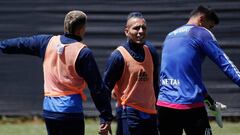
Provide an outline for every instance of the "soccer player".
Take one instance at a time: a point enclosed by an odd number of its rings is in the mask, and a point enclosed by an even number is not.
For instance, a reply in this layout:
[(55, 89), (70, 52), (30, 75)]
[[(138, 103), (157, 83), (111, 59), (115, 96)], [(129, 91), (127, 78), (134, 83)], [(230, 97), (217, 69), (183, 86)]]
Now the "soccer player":
[(201, 66), (206, 56), (210, 58), (233, 82), (240, 86), (240, 72), (220, 48), (215, 37), (210, 31), (213, 27), (219, 23), (219, 18), (213, 10), (203, 6), (199, 6), (191, 12), (189, 20), (186, 24), (169, 33), (166, 38), (163, 44), (160, 78), (161, 84), (157, 103), (158, 109), (159, 130), (161, 135), (182, 135), (184, 129), (186, 135), (210, 135), (212, 134), (207, 114), (204, 105), (204, 101), (207, 91), (202, 81)]
[(113, 117), (112, 114), (110, 102), (110, 98), (108, 98), (107, 92), (101, 77), (96, 63), (91, 50), (86, 45), (81, 42), (85, 33), (87, 18), (86, 14), (82, 11), (74, 10), (66, 14), (64, 22), (64, 35), (37, 35), (30, 37), (21, 37), (0, 41), (0, 52), (11, 54), (25, 54), (37, 56), (43, 59), (44, 85), (44, 95), (45, 95), (43, 103), (43, 117), (44, 117), (48, 135), (84, 135), (84, 118), (82, 102), (87, 99), (83, 91), (87, 85), (90, 90), (91, 96), (96, 106), (100, 113), (100, 127), (99, 134), (107, 135), (108, 131), (110, 128), (110, 123)]
[(147, 29), (146, 21), (143, 16), (140, 12), (133, 12), (128, 15), (126, 26), (124, 30), (127, 40), (124, 44), (120, 45), (117, 49), (113, 51), (107, 62), (104, 74), (104, 82), (110, 92), (110, 94), (113, 89), (118, 104), (117, 111), (117, 118), (118, 126), (117, 135), (158, 135), (157, 126), (157, 112), (155, 107), (159, 84), (158, 80), (158, 55), (156, 50), (150, 42), (145, 41)]

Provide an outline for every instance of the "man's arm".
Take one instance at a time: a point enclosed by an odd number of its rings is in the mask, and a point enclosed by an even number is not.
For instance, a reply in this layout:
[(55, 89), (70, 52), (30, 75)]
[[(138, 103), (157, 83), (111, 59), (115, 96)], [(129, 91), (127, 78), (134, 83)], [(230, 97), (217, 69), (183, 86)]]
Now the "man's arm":
[(90, 90), (91, 96), (96, 107), (100, 113), (100, 122), (103, 123), (110, 121), (113, 119), (112, 111), (110, 101), (107, 90), (103, 82), (98, 68), (94, 58), (92, 52), (89, 48), (83, 48), (80, 53), (77, 59), (76, 64), (76, 70), (79, 75), (79, 76), (83, 77), (86, 82), (87, 82), (89, 90)]
[(239, 86), (240, 86), (240, 73), (236, 66), (233, 63), (224, 52), (224, 51), (220, 49), (216, 41), (212, 40), (208, 40), (210, 41), (206, 41), (203, 48), (205, 53), (208, 55), (208, 56), (225, 74), (227, 76), (235, 83)]
[(38, 56), (42, 58), (44, 57), (46, 46), (47, 48), (48, 43), (52, 36), (53, 35), (35, 35), (37, 36), (27, 37), (22, 37), (9, 39), (1, 41), (0, 42), (0, 48), (3, 53), (14, 54), (26, 54), (31, 55)]
[(196, 38), (198, 38), (200, 43), (200, 47), (203, 52), (222, 70), (225, 74), (227, 76), (235, 83), (239, 86), (240, 86), (240, 72), (224, 52), (219, 46), (216, 39), (212, 33), (209, 30), (202, 28), (197, 30)]
[(154, 82), (154, 87), (156, 99), (158, 97), (159, 89), (159, 68), (160, 64), (159, 60), (159, 56), (156, 49), (152, 44), (148, 42), (147, 45), (149, 48), (152, 56), (154, 67), (153, 78), (154, 76), (153, 80), (154, 80), (153, 84)]
[(121, 54), (118, 50), (113, 51), (107, 62), (105, 68), (103, 80), (105, 85), (107, 86), (107, 87), (110, 94), (113, 89), (117, 81), (121, 79), (124, 67), (124, 60)]

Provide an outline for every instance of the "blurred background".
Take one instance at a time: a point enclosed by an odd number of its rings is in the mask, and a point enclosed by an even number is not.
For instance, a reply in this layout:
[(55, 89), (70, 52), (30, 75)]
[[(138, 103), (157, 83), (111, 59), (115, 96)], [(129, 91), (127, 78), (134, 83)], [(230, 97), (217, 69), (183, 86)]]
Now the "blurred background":
[[(240, 0), (146, 0), (85, 0), (35, 0), (7, 0), (9, 1), (0, 0), (0, 40), (10, 38), (30, 36), (38, 34), (63, 34), (63, 22), (65, 14), (69, 11), (75, 9), (84, 11), (88, 15), (87, 32), (83, 42), (87, 44), (93, 51), (98, 65), (102, 74), (107, 59), (111, 52), (119, 45), (126, 40), (123, 31), (128, 13), (134, 11), (141, 11), (147, 20), (148, 28), (148, 38), (155, 46), (159, 53), (159, 58), (161, 54), (162, 43), (167, 33), (186, 23), (191, 10), (201, 4), (215, 9), (220, 19), (220, 23), (213, 31), (221, 47), (227, 54), (236, 66), (240, 69)], [(0, 116), (40, 116), (42, 112), (43, 86), (42, 60), (38, 57), (23, 55), (0, 55)], [(203, 65), (203, 79), (210, 94), (218, 101), (227, 105), (228, 109), (222, 112), (224, 117), (240, 117), (240, 89), (223, 74), (214, 63), (207, 58)], [(84, 104), (86, 117), (94, 117), (98, 115), (90, 97)], [(114, 100), (112, 104), (114, 108)]]

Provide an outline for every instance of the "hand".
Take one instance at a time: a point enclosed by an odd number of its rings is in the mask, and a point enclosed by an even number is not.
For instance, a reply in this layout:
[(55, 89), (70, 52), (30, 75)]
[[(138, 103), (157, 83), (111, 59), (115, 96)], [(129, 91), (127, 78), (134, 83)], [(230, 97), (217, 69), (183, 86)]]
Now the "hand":
[(212, 113), (215, 117), (215, 119), (217, 123), (220, 128), (224, 128), (223, 127), (222, 117), (221, 110), (223, 110), (227, 108), (227, 106), (219, 102), (215, 102), (214, 108), (216, 109), (212, 110), (211, 114)]
[(207, 95), (209, 94), (205, 95), (205, 97), (204, 101), (208, 108), (208, 109), (213, 110), (215, 110), (215, 102), (213, 98), (209, 95)]
[(116, 100), (117, 98), (116, 94), (115, 94), (114, 90), (112, 90), (111, 95), (112, 99)]
[(212, 98), (212, 96), (211, 98), (208, 94), (208, 96), (206, 96), (204, 101), (206, 104), (209, 111), (215, 118), (217, 124), (221, 129), (223, 126), (222, 117), (221, 110), (223, 110), (227, 108), (227, 106), (219, 102), (214, 101)]
[(100, 124), (99, 132), (98, 130), (99, 135), (108, 135), (109, 132), (110, 134), (111, 135), (112, 135), (111, 124), (111, 122), (108, 122), (104, 123)]
[(213, 114), (217, 112), (217, 111), (224, 110), (228, 107), (227, 106), (219, 102), (214, 101), (214, 100), (210, 95), (206, 95), (208, 96), (205, 96), (205, 100), (204, 101), (207, 106), (207, 108), (211, 111), (213, 111), (211, 113)]

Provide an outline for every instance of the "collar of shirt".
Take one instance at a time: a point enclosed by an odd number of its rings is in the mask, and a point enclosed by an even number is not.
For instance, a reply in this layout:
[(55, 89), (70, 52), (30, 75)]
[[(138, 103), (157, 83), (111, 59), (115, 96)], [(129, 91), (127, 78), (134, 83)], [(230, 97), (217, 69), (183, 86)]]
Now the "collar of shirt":
[(82, 41), (82, 37), (71, 34), (65, 34), (63, 35), (62, 35), (60, 39), (61, 39), (61, 41), (63, 44), (68, 43), (72, 43), (77, 41), (80, 42)]
[(125, 49), (127, 49), (127, 50), (134, 59), (140, 62), (142, 62), (144, 59), (144, 55), (145, 57), (143, 46), (145, 43), (143, 44), (137, 44), (130, 42), (132, 41), (127, 41), (124, 45)]

